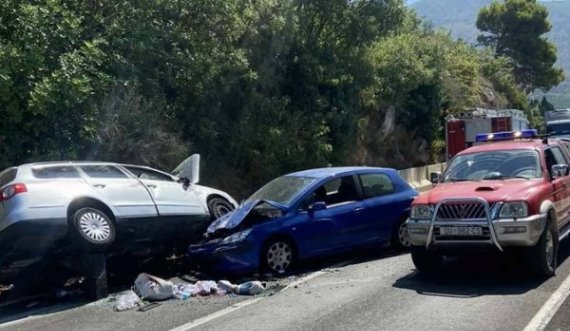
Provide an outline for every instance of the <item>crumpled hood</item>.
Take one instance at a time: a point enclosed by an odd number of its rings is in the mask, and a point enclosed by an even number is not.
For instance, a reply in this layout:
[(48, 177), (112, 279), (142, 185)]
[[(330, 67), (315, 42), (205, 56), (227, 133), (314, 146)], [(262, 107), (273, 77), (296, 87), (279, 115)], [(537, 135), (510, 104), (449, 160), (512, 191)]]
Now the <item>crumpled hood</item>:
[(207, 233), (212, 233), (221, 229), (231, 229), (237, 227), (247, 216), (254, 208), (263, 203), (269, 204), (281, 210), (285, 211), (287, 207), (283, 205), (273, 201), (263, 200), (255, 200), (250, 202), (246, 202), (233, 211), (219, 218), (213, 222), (211, 224), (207, 229)]
[(486, 180), (477, 182), (466, 182), (444, 183), (438, 185), (432, 189), (419, 195), (414, 202), (414, 204), (436, 204), (444, 199), (457, 198), (479, 197), (484, 199), (491, 203), (501, 201), (524, 200), (538, 190), (541, 184), (540, 180)]

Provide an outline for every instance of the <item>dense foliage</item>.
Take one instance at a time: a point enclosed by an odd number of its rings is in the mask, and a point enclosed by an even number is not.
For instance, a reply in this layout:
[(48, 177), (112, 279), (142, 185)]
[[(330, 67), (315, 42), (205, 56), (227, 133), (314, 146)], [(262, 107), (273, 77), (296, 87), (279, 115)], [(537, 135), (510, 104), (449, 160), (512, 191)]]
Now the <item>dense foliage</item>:
[(481, 9), (478, 16), (476, 24), (477, 28), (483, 32), (477, 39), (480, 43), (493, 49), (497, 55), (504, 56), (510, 59), (518, 84), (528, 92), (540, 89), (547, 91), (561, 82), (564, 78), (562, 70), (553, 66), (557, 59), (555, 45), (542, 36), (551, 30), (551, 25), (547, 18), (548, 14), (547, 9), (535, 0), (506, 0), (503, 4), (495, 1), (490, 5)]
[(529, 108), (523, 91), (517, 88), (507, 58), (495, 57), (424, 25), (400, 0), (122, 0), (112, 1), (90, 0), (3, 0), (0, 4), (0, 168), (28, 161), (63, 159), (99, 159), (146, 164), (168, 170), (191, 153), (202, 153), (204, 181), (242, 197), (272, 177), (302, 168), (331, 165), (364, 164), (401, 168), (430, 162), (439, 155), (444, 116), (474, 106)]

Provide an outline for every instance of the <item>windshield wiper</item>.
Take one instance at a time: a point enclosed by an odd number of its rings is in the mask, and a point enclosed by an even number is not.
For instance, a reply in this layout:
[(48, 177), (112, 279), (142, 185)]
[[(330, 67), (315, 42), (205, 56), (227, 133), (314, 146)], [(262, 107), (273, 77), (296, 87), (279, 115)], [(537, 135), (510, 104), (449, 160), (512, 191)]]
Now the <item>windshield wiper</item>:
[(470, 179), (462, 178), (449, 178), (444, 181), (446, 182), (461, 182), (470, 181)]
[(530, 180), (530, 178), (525, 176), (513, 175), (500, 175), (496, 176), (485, 177), (481, 180), (494, 180), (499, 179), (497, 180), (512, 179), (523, 179)]

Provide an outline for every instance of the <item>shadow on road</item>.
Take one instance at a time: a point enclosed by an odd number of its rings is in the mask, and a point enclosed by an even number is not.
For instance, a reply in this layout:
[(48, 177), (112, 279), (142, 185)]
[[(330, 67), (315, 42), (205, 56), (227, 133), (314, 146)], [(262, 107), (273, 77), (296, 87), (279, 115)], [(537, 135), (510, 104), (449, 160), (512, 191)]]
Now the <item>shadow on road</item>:
[[(460, 258), (448, 259), (442, 272), (431, 275), (415, 271), (398, 279), (393, 285), (393, 287), (413, 290), (422, 295), (461, 297), (467, 298), (488, 295), (514, 295), (523, 294), (538, 287), (547, 280), (530, 276), (528, 272), (524, 267), (524, 261), (522, 257), (515, 257), (511, 255), (487, 254), (480, 254)], [(570, 242), (562, 241), (560, 245), (558, 265), (562, 264), (570, 255)]]

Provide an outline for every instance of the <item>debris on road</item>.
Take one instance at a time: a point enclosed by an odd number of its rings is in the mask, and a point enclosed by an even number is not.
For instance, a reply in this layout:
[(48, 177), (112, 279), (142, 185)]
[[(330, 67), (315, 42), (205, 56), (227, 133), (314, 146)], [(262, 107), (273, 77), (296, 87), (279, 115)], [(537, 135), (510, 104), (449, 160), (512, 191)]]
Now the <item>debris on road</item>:
[(114, 306), (113, 309), (116, 311), (121, 311), (130, 310), (140, 306), (143, 304), (141, 299), (136, 293), (131, 290), (130, 290), (123, 294), (118, 296)]
[(1, 293), (6, 292), (12, 290), (14, 288), (13, 284), (9, 284), (11, 285), (0, 285), (0, 294), (3, 294)]
[(144, 300), (155, 301), (167, 300), (173, 297), (173, 283), (151, 275), (144, 273), (142, 273), (136, 278), (134, 286), (135, 290), (140, 297), (140, 298)]

